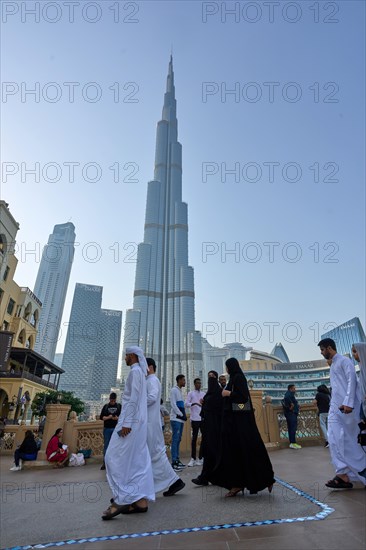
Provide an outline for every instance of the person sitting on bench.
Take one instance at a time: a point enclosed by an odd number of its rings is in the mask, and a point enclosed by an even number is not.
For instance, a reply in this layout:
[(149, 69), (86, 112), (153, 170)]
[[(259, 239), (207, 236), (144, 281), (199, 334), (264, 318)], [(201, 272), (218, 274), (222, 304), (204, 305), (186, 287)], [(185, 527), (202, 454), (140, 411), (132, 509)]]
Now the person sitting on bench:
[(34, 436), (33, 432), (31, 430), (27, 430), (23, 441), (19, 447), (15, 451), (14, 455), (14, 459), (15, 465), (9, 470), (14, 471), (18, 471), (22, 469), (22, 461), (33, 461), (37, 459), (37, 453), (38, 451), (36, 442)]

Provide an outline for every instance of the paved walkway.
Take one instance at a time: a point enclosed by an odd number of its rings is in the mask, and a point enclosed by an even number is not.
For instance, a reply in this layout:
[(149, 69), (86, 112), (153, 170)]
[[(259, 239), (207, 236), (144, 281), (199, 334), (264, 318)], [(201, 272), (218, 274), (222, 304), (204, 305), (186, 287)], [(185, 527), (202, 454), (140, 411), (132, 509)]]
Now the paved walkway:
[[(346, 491), (332, 491), (324, 487), (324, 481), (334, 476), (327, 449), (320, 447), (310, 447), (297, 451), (288, 449), (270, 453), (276, 476), (285, 483), (277, 483), (272, 494), (263, 492), (256, 496), (245, 495), (225, 501), (217, 488), (197, 488), (190, 481), (198, 472), (198, 468), (186, 468), (182, 475), (187, 487), (179, 494), (170, 498), (159, 496), (146, 515), (118, 516), (110, 522), (103, 522), (99, 517), (107, 505), (110, 493), (104, 474), (97, 465), (59, 470), (10, 472), (11, 457), (1, 458), (2, 504), (0, 545), (7, 548), (56, 542), (95, 538), (96, 540), (69, 545), (74, 548), (94, 550), (176, 548), (187, 547), (191, 550), (251, 549), (300, 549), (316, 548), (330, 550), (337, 548), (359, 550), (366, 549), (366, 491), (361, 487)], [(106, 537), (169, 530), (170, 534), (111, 540), (100, 540)], [(228, 527), (232, 525), (268, 520), (268, 524), (256, 526)], [(289, 519), (318, 517), (327, 516), (320, 521), (313, 520), (284, 522)], [(170, 532), (192, 527), (205, 528), (194, 532)], [(227, 524), (226, 528), (211, 528)], [(324, 503), (321, 508), (316, 502)]]

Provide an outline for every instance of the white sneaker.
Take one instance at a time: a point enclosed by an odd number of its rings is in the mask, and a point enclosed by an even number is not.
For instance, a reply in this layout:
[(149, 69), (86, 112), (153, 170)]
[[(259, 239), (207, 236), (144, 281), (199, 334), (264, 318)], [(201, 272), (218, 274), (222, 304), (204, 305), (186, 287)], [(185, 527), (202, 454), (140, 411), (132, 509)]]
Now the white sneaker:
[(16, 466), (14, 465), (11, 469), (10, 467), (10, 471), (20, 471), (21, 469), (21, 467), (20, 466)]
[(202, 466), (203, 464), (203, 459), (197, 459), (196, 461), (196, 465), (198, 466)]
[(291, 443), (289, 446), (289, 448), (294, 449), (295, 449), (295, 450), (299, 448), (296, 444)]
[(192, 458), (191, 458), (188, 464), (187, 465), (188, 467), (192, 467), (196, 465), (196, 460)]

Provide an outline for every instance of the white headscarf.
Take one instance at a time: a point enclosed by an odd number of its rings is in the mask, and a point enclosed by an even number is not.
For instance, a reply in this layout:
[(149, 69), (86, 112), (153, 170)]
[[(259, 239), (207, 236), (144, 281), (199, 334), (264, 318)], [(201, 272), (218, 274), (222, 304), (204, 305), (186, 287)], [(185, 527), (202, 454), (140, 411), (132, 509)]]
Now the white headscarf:
[(358, 354), (360, 359), (359, 363), (360, 371), (360, 384), (362, 395), (362, 403), (363, 411), (366, 417), (366, 343), (356, 343), (352, 345), (356, 350)]
[(135, 354), (138, 358), (138, 362), (141, 369), (145, 376), (148, 374), (148, 367), (145, 356), (143, 351), (140, 347), (136, 346), (126, 347), (126, 354)]

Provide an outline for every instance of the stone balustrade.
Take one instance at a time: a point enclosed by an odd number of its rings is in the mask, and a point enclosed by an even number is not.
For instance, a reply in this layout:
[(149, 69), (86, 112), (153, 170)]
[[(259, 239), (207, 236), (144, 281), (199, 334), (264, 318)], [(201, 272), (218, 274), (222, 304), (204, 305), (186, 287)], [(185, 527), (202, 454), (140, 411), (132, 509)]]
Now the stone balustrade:
[[(45, 460), (45, 450), (49, 440), (57, 428), (63, 428), (63, 443), (68, 445), (70, 452), (75, 453), (82, 449), (92, 449), (92, 458), (102, 460), (103, 454), (103, 422), (99, 420), (86, 422), (78, 422), (76, 415), (72, 410), (67, 421), (70, 405), (55, 405), (47, 405), (47, 415), (41, 449), (38, 454), (38, 460)], [(252, 389), (251, 396), (257, 424), (263, 440), (269, 450), (279, 449), (288, 446), (288, 438), (286, 421), (283, 413), (282, 406), (272, 405), (268, 400), (263, 404), (262, 392)], [(322, 445), (322, 440), (316, 406), (309, 403), (301, 406), (298, 422), (297, 440), (303, 445)], [(32, 429), (37, 436), (38, 426), (27, 426), (7, 425), (1, 448), (1, 454), (12, 454), (18, 445), (23, 441), (25, 430)], [(190, 454), (191, 440), (190, 422), (189, 418), (184, 427), (180, 448), (182, 457)], [(169, 418), (166, 416), (165, 423), (164, 437), (169, 455), (172, 435)], [(200, 436), (197, 443), (200, 444)]]

